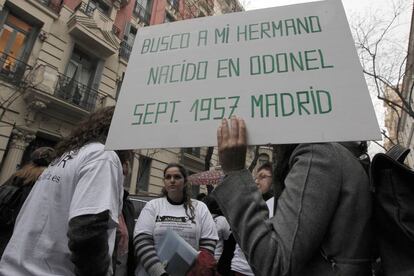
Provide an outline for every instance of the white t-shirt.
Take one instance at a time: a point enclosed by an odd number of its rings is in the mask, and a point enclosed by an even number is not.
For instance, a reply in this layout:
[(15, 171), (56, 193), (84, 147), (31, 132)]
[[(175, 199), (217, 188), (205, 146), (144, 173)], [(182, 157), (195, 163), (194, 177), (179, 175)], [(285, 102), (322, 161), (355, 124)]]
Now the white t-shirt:
[(231, 233), (230, 226), (224, 216), (214, 216), (213, 218), (216, 225), (217, 230), (219, 239), (216, 245), (214, 256), (217, 262), (219, 260), (223, 251), (224, 241), (228, 239)]
[[(195, 215), (194, 222), (191, 221), (185, 212), (183, 205), (184, 204), (176, 205), (169, 203), (166, 197), (150, 200), (145, 206), (141, 212), (134, 229), (134, 237), (142, 233), (153, 235), (156, 252), (167, 230), (169, 229), (173, 230), (194, 248), (194, 249), (199, 250), (199, 243), (200, 239), (207, 239), (218, 240), (218, 237), (216, 227), (212, 217), (207, 207), (203, 202), (196, 200), (192, 200)], [(147, 275), (144, 269), (140, 266), (137, 270), (137, 275)]]
[(66, 153), (58, 160), (49, 166), (39, 178), (25, 202), (17, 218), (13, 235), (6, 248), (0, 263), (0, 275), (26, 276), (30, 275), (53, 276), (59, 275), (66, 276), (74, 275), (74, 266), (70, 259), (67, 234), (68, 230), (68, 223), (72, 218), (83, 215), (100, 213), (109, 210), (111, 220), (108, 232), (109, 255), (112, 255), (115, 241), (116, 227), (122, 207), (123, 184), (122, 164), (114, 151), (104, 151), (104, 145), (97, 143), (91, 143), (83, 147), (77, 152)]
[[(231, 264), (231, 270), (249, 276), (254, 276), (254, 274), (249, 264), (248, 263), (246, 258), (243, 252), (238, 244), (236, 244), (236, 246)], [(274, 197), (273, 197), (266, 201), (267, 206), (269, 210), (269, 217), (273, 217), (273, 215)]]

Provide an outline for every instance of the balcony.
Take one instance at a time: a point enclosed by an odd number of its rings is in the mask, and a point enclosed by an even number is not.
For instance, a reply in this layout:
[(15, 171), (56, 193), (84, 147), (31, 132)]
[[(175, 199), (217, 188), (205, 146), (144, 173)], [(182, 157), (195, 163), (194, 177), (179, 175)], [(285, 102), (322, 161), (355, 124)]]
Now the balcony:
[(93, 15), (95, 8), (91, 6), (84, 2), (82, 2), (75, 8), (75, 12), (78, 11), (79, 11), (90, 17), (93, 16)]
[(132, 50), (132, 46), (128, 45), (129, 44), (125, 41), (123, 41), (120, 43), (119, 56), (127, 61), (128, 61)]
[(115, 104), (115, 98), (111, 95), (98, 90), (91, 86), (82, 84), (71, 77), (58, 73), (56, 68), (46, 65), (41, 65), (42, 69), (36, 75), (39, 81), (34, 86), (30, 86), (23, 95), (27, 108), (26, 120), (33, 121), (31, 119), (34, 112), (43, 106), (42, 111), (45, 115), (70, 124), (75, 124), (87, 117), (90, 113), (101, 107)]
[(64, 75), (59, 75), (58, 80), (55, 91), (55, 96), (67, 102), (83, 109), (90, 112), (94, 110), (99, 93), (98, 91), (88, 86), (78, 82), (74, 80), (74, 79)]
[(75, 38), (79, 44), (82, 44), (83, 46), (93, 50), (95, 54), (102, 58), (106, 58), (118, 52), (120, 40), (119, 39), (113, 30), (113, 21), (104, 14), (91, 6), (84, 2), (81, 2), (69, 19), (67, 23), (69, 34)]
[(2, 52), (0, 52), (0, 78), (8, 82), (19, 86), (23, 84), (23, 80), (25, 72), (32, 69), (33, 68), (24, 62), (13, 57), (12, 56)]
[(63, 4), (63, 0), (37, 0), (39, 3), (51, 10), (57, 14), (59, 14)]
[(139, 18), (139, 20), (145, 24), (145, 25), (149, 25), (150, 24), (151, 12), (152, 11), (149, 11), (141, 5), (140, 5), (137, 0), (135, 7), (133, 11), (134, 15)]

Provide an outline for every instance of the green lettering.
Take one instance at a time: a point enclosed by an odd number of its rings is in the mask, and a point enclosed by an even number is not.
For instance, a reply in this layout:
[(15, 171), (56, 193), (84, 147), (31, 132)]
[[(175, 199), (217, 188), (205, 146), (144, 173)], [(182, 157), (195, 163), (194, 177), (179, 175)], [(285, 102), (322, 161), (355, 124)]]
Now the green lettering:
[[(292, 115), (295, 111), (294, 104), (294, 100), (292, 95), (288, 93), (281, 93), (280, 98), (281, 98), (282, 116), (288, 116)], [(287, 105), (287, 100), (286, 102), (287, 97), (289, 100), (291, 109), (290, 112), (286, 112), (285, 106), (286, 107)]]
[[(258, 26), (257, 22), (256, 24), (249, 24), (249, 40), (254, 40), (259, 39), (259, 34), (257, 33), (259, 33), (258, 29), (256, 29)], [(256, 34), (256, 36), (253, 35)]]
[[(327, 91), (322, 90), (318, 90), (316, 91), (318, 102), (318, 109), (320, 114), (322, 114), (329, 113), (332, 109), (332, 103), (330, 93)], [(326, 101), (325, 101), (327, 105), (326, 104), (327, 109), (324, 110), (323, 111), (321, 101), (322, 103), (322, 96), (325, 95)]]
[(258, 98), (258, 100), (253, 94), (251, 97), (251, 117), (254, 118), (255, 116), (255, 108), (260, 108), (260, 117), (263, 118), (263, 95), (260, 95)]
[(305, 51), (305, 59), (306, 69), (309, 70), (315, 70), (320, 68), (318, 66), (314, 67), (312, 67), (310, 63), (313, 61), (317, 61), (318, 59), (314, 57), (310, 56), (314, 53), (316, 53), (316, 50), (307, 50), (309, 51)]
[(153, 67), (151, 67), (150, 70), (148, 79), (147, 84), (148, 85), (150, 85), (151, 80), (152, 82), (152, 84), (156, 84), (158, 77), (159, 67), (157, 67), (155, 71)]
[(323, 54), (321, 50), (322, 49), (318, 49), (318, 51), (321, 61), (322, 68), (332, 68), (335, 66), (331, 65), (325, 65)]
[[(308, 115), (311, 114), (308, 109), (304, 106), (304, 104), (308, 104), (310, 103), (309, 99), (309, 95), (308, 91), (298, 91), (297, 93), (296, 91), (297, 97), (297, 101), (299, 113), (299, 115), (302, 115), (302, 110), (304, 110)], [(305, 96), (305, 99), (301, 99), (302, 94), (303, 95)]]
[[(277, 98), (277, 94), (275, 93), (273, 94), (267, 94), (265, 95), (266, 101), (266, 117), (269, 117), (270, 109), (271, 106), (275, 107), (274, 108), (274, 116), (277, 117), (278, 117), (278, 113), (277, 102), (278, 104)], [(273, 101), (270, 100), (274, 99), (273, 100)]]
[[(161, 113), (162, 114), (166, 113), (167, 109), (167, 104), (169, 103), (165, 102), (162, 102), (157, 104), (157, 107), (155, 115), (155, 119), (154, 123), (157, 123), (158, 121), (158, 117)], [(163, 109), (160, 108), (163, 106)]]
[(147, 121), (147, 116), (154, 114), (153, 110), (151, 113), (149, 110), (150, 106), (155, 106), (156, 103), (150, 103), (146, 105), (144, 118), (143, 123), (144, 124), (149, 124), (153, 123), (151, 121)]
[[(261, 73), (260, 56), (251, 56), (250, 59), (250, 75), (256, 75), (261, 74)], [(257, 71), (255, 73), (254, 68), (254, 64), (257, 64), (256, 69), (257, 67)]]

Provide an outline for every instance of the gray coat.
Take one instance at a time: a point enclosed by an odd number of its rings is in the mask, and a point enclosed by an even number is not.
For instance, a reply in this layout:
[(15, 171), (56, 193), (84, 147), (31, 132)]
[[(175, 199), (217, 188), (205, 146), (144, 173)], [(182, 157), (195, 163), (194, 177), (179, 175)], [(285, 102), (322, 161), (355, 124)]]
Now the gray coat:
[(370, 230), (371, 200), (368, 177), (357, 159), (344, 147), (336, 143), (326, 143), (324, 144), (300, 144), (293, 152), (289, 161), (289, 172), (285, 180), (285, 189), (278, 200), (275, 216), (269, 220), (268, 210), (254, 182), (250, 172), (246, 170), (234, 172), (227, 175), (222, 183), (214, 192), (221, 209), (230, 223), (234, 236), (244, 252), (252, 268), (256, 275), (296, 275), (317, 276), (334, 275), (349, 276), (370, 275)]

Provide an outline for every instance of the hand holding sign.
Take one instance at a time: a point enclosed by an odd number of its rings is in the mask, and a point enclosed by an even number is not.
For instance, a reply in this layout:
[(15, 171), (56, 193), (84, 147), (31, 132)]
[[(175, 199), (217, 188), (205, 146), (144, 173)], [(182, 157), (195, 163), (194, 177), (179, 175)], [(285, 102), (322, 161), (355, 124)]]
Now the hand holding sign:
[(244, 168), (245, 166), (247, 143), (246, 134), (246, 128), (244, 120), (240, 118), (233, 116), (230, 121), (230, 130), (227, 120), (225, 119), (222, 120), (222, 125), (218, 127), (217, 133), (217, 137), (219, 157), (220, 163), (222, 168), (225, 173), (232, 171), (240, 170)]

